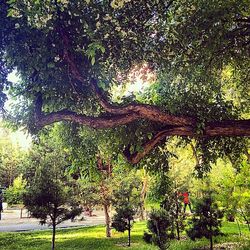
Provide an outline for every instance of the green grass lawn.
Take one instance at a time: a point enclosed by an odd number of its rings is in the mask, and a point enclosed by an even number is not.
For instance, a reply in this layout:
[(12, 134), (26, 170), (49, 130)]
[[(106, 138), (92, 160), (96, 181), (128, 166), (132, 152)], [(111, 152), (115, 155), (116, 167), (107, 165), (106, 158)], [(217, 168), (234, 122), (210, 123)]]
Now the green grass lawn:
[[(56, 249), (59, 250), (108, 250), (129, 249), (126, 245), (127, 239), (127, 234), (113, 232), (113, 238), (105, 238), (105, 226), (96, 226), (98, 227), (93, 227), (73, 229), (63, 229), (57, 231), (56, 242)], [(0, 233), (0, 250), (46, 250), (50, 249), (51, 239), (51, 231), (48, 230), (44, 231), (40, 231), (17, 233)], [(232, 248), (220, 248), (223, 249), (236, 249), (238, 250), (243, 249), (245, 250), (250, 249), (250, 234), (246, 226), (241, 226), (243, 235), (239, 238), (237, 226), (235, 223), (227, 223), (229, 222), (223, 224), (222, 232), (226, 235), (216, 238), (216, 244), (225, 244), (220, 246), (225, 247), (226, 241), (228, 247), (234, 247)], [(131, 250), (156, 250), (157, 248), (143, 242), (142, 238), (143, 232), (146, 228), (145, 222), (137, 222), (134, 226), (132, 234), (132, 243)], [(172, 250), (182, 250), (201, 249), (209, 244), (206, 239), (193, 242), (188, 239), (187, 240), (184, 234), (181, 241), (172, 240), (170, 248)]]

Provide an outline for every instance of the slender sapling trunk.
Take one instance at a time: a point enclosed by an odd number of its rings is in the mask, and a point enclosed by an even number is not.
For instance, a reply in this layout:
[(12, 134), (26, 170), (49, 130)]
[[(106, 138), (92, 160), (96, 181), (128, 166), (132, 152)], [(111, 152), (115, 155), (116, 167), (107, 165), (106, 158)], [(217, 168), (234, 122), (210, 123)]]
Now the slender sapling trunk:
[(179, 207), (178, 200), (178, 196), (176, 193), (176, 227), (177, 235), (177, 239), (180, 240), (180, 233), (179, 218)]
[(212, 227), (210, 224), (209, 228), (210, 226), (210, 250), (213, 250), (213, 240), (212, 233), (213, 235), (212, 231)]
[(105, 204), (103, 205), (105, 217), (106, 231), (106, 237), (111, 237), (111, 226), (110, 211), (110, 204)]
[(142, 189), (140, 195), (140, 218), (141, 220), (145, 220), (145, 204), (146, 192), (148, 184), (148, 181), (146, 176), (143, 181)]
[(128, 220), (128, 244), (129, 248), (131, 244), (131, 222), (129, 218)]
[(56, 249), (55, 248), (55, 242), (56, 228), (56, 223), (54, 219), (52, 223), (54, 223), (52, 225), (53, 229), (52, 236), (52, 250)]

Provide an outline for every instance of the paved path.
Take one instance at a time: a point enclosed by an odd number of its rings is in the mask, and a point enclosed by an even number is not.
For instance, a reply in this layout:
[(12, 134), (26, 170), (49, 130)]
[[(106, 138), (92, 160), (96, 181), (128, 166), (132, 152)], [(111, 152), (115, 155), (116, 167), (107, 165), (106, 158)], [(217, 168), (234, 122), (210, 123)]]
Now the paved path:
[[(46, 225), (40, 225), (38, 220), (34, 218), (24, 218), (20, 219), (20, 210), (5, 210), (2, 214), (2, 220), (0, 220), (0, 232), (16, 232), (20, 231), (41, 230), (45, 230), (51, 228)], [(63, 222), (56, 227), (60, 228), (79, 227), (85, 226), (88, 226), (104, 224), (105, 220), (104, 215), (102, 211), (94, 211), (94, 216), (90, 217), (83, 214), (80, 218), (79, 216), (73, 223), (69, 220)], [(25, 210), (23, 213), (24, 216), (28, 216)], [(79, 219), (83, 217), (84, 218), (83, 220)]]

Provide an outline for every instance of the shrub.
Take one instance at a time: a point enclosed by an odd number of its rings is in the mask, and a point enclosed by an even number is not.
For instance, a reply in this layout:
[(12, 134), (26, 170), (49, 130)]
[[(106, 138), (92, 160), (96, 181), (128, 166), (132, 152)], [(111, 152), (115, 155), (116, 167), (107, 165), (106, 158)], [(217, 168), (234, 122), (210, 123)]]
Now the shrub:
[(152, 211), (149, 215), (149, 219), (147, 223), (147, 227), (150, 232), (152, 235), (151, 241), (149, 234), (144, 234), (144, 239), (148, 244), (147, 240), (150, 240), (154, 245), (158, 246), (160, 250), (164, 250), (168, 248), (169, 247), (169, 243), (170, 237), (168, 233), (168, 229), (169, 231), (171, 227), (171, 220), (169, 215), (165, 209), (160, 209), (158, 210), (152, 210)]

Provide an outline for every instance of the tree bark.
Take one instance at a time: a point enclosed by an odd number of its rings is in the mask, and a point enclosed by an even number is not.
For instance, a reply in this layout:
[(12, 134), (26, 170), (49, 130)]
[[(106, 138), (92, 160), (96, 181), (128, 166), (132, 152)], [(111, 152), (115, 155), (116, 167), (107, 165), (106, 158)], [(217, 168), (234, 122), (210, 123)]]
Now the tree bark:
[(188, 125), (194, 125), (195, 123), (195, 119), (191, 117), (176, 116), (168, 114), (162, 111), (156, 106), (145, 104), (135, 103), (124, 106), (117, 106), (108, 102), (97, 85), (97, 83), (93, 78), (91, 83), (94, 91), (94, 92), (97, 96), (100, 104), (106, 112), (113, 114), (120, 114), (118, 115), (125, 114), (130, 114), (135, 113), (139, 116), (152, 121), (167, 124), (179, 126)]
[[(139, 112), (140, 108), (133, 106), (136, 109), (129, 112), (122, 112), (123, 107), (117, 109), (121, 111), (121, 112), (110, 113), (97, 117), (80, 114), (67, 110), (62, 110), (54, 112), (48, 113), (47, 114), (42, 112), (42, 98), (40, 95), (36, 102), (35, 115), (35, 125), (38, 127), (42, 127), (60, 121), (69, 121), (88, 126), (94, 128), (103, 129), (116, 127), (121, 125), (125, 125), (140, 119), (145, 119), (165, 125), (167, 127), (154, 136), (154, 140), (158, 141), (167, 136), (172, 136), (174, 135), (194, 137), (198, 135), (195, 130), (196, 123), (192, 118), (186, 117), (181, 117), (165, 114), (161, 112), (155, 107), (151, 107), (147, 105), (141, 109), (145, 110)], [(204, 137), (227, 136), (250, 136), (250, 120), (230, 120), (226, 121), (222, 121), (208, 122), (205, 126), (202, 134), (198, 136)], [(126, 107), (124, 107), (125, 111)]]
[(82, 114), (78, 114), (74, 112), (66, 110), (62, 110), (60, 111), (54, 112), (47, 114), (42, 114), (36, 115), (35, 124), (38, 128), (41, 128), (48, 125), (61, 121), (69, 121), (84, 125), (92, 128), (99, 129), (104, 129), (116, 127), (118, 126), (127, 124), (139, 119), (140, 117), (135, 113), (127, 115), (122, 115), (108, 116), (108, 115), (100, 117), (87, 116)]
[(110, 216), (111, 210), (111, 201), (109, 195), (110, 197), (110, 190), (107, 184), (107, 181), (111, 181), (112, 175), (112, 166), (109, 158), (108, 163), (105, 164), (103, 159), (98, 155), (97, 158), (97, 169), (100, 171), (102, 178), (100, 185), (100, 194), (104, 211), (106, 228), (106, 237), (111, 237), (111, 220)]
[[(142, 114), (135, 113), (123, 114), (119, 115), (117, 114), (104, 117), (94, 117), (88, 116), (65, 110), (49, 113), (51, 114), (43, 114), (41, 110), (37, 109), (36, 118), (36, 126), (40, 128), (53, 123), (61, 121), (69, 121), (84, 125), (90, 127), (98, 129), (102, 129), (116, 127), (122, 125), (128, 124), (139, 119), (144, 118)], [(174, 126), (169, 126), (163, 130), (155, 134), (152, 138), (142, 145), (143, 150), (142, 151), (131, 154), (127, 148), (124, 152), (124, 155), (130, 163), (135, 164), (139, 162), (144, 156), (151, 152), (153, 148), (169, 136), (179, 136), (198, 137), (193, 126), (176, 126), (172, 125)], [(234, 120), (228, 121), (210, 122), (205, 125), (203, 133), (199, 137), (233, 136), (250, 136), (250, 120)], [(164, 120), (162, 123), (164, 124)]]
[(110, 210), (110, 204), (105, 204), (103, 205), (105, 217), (106, 231), (106, 237), (111, 237), (111, 225)]
[[(124, 151), (124, 155), (129, 162), (133, 164), (137, 163), (146, 155), (153, 150), (153, 148), (168, 137), (176, 135), (182, 136), (195, 137), (197, 136), (193, 129), (190, 127), (177, 127), (175, 128), (171, 128), (160, 131), (157, 133), (149, 140), (142, 145), (142, 150), (139, 152), (135, 152), (131, 154), (128, 146)], [(199, 137), (204, 137), (227, 136), (250, 136), (250, 119), (245, 121), (231, 121), (225, 122), (220, 122), (208, 123), (208, 125), (205, 129), (203, 134)], [(216, 128), (218, 129), (216, 134)], [(223, 126), (225, 129), (224, 131)]]

